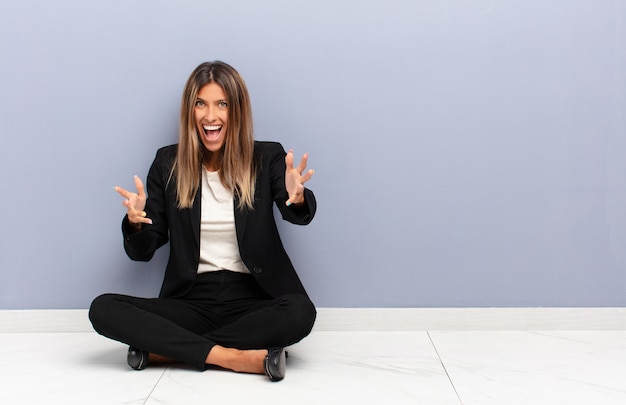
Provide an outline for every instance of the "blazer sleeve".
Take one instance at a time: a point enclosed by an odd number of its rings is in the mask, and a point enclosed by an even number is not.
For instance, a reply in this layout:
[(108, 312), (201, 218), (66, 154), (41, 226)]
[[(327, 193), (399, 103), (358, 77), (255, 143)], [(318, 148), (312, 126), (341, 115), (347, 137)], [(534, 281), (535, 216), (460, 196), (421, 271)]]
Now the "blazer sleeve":
[(159, 150), (149, 170), (146, 184), (147, 200), (145, 210), (148, 218), (152, 219), (152, 224), (144, 224), (142, 230), (133, 232), (130, 227), (128, 216), (125, 216), (122, 223), (122, 230), (124, 242), (124, 248), (130, 259), (137, 261), (150, 261), (156, 251), (169, 241), (167, 217), (165, 212), (166, 200), (166, 186), (169, 176), (169, 163), (171, 160), (171, 151), (172, 147), (167, 147)]
[(283, 219), (291, 223), (299, 225), (306, 225), (310, 223), (314, 217), (316, 212), (316, 200), (313, 192), (305, 187), (304, 192), (304, 196), (305, 204), (298, 206), (294, 205), (286, 206), (286, 202), (288, 199), (288, 193), (285, 186), (285, 178), (286, 166), (285, 159), (286, 153), (283, 147), (278, 143), (272, 143), (270, 154), (270, 173), (272, 185), (272, 190), (275, 202)]

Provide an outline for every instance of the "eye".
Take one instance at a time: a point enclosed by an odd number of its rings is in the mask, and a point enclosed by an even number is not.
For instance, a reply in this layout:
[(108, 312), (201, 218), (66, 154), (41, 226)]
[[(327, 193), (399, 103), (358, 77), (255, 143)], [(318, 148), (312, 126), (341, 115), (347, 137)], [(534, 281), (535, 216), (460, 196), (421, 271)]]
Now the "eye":
[(226, 101), (220, 101), (219, 103), (218, 101), (218, 106), (221, 108), (227, 108), (228, 105)]
[(204, 101), (198, 99), (197, 101), (196, 99), (195, 106), (197, 107), (201, 107), (205, 105)]

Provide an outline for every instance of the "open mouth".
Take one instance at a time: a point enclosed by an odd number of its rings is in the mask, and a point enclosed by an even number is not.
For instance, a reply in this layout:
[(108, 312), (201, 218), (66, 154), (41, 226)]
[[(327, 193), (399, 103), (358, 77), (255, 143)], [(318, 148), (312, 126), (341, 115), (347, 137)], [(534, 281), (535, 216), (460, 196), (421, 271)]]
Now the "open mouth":
[(221, 131), (223, 127), (220, 125), (203, 125), (205, 136), (208, 141), (216, 141), (219, 137), (221, 133)]

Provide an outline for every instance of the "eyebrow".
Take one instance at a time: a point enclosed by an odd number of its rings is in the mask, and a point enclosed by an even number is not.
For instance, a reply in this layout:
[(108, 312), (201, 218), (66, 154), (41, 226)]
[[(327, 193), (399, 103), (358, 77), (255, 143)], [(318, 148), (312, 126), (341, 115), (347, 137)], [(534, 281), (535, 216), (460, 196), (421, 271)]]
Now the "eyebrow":
[[(204, 99), (200, 97), (196, 97), (197, 102), (198, 100), (204, 102), (206, 104), (208, 104), (207, 100)], [(215, 103), (224, 102), (228, 102), (228, 100), (226, 99), (219, 99), (215, 101), (217, 102)]]

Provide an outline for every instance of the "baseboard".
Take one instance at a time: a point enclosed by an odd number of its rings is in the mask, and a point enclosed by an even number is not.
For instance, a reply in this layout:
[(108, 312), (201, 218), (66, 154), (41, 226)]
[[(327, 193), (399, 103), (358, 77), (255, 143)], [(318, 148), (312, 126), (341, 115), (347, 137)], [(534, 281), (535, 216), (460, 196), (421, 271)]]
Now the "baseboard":
[(388, 331), (397, 331), (448, 330), (453, 331), (478, 330), (626, 330), (626, 308), (362, 308), (326, 308), (318, 310), (317, 330), (336, 330), (357, 331), (361, 330)]
[[(318, 308), (318, 315), (314, 331), (410, 331), (443, 330), (457, 331), (472, 330), (626, 330), (626, 308)], [(89, 332), (93, 331), (87, 316), (87, 310), (0, 310), (0, 333), (46, 333), (69, 332)]]

